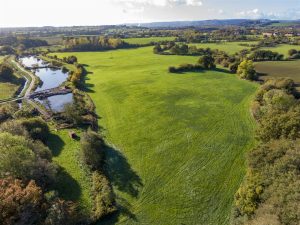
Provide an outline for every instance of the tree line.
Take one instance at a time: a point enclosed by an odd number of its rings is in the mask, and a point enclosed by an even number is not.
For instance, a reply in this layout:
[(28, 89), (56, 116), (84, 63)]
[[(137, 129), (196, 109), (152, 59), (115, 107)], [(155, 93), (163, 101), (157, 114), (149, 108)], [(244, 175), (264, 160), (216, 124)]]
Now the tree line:
[(300, 218), (299, 200), (300, 190), (300, 170), (299, 166), (300, 158), (299, 150), (300, 126), (300, 105), (294, 83), (291, 79), (272, 79), (265, 82), (258, 90), (251, 108), (253, 115), (258, 123), (258, 127), (256, 131), (256, 137), (258, 141), (257, 146), (250, 151), (247, 156), (248, 166), (246, 176), (244, 181), (235, 195), (235, 202), (232, 217), (232, 224), (240, 225), (245, 224), (270, 224), (295, 225), (299, 224)]

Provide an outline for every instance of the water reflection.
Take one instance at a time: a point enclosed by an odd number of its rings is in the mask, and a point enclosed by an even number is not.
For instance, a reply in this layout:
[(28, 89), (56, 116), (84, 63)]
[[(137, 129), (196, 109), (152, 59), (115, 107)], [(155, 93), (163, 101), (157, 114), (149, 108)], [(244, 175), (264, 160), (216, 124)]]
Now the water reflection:
[(62, 112), (65, 104), (72, 103), (73, 101), (73, 95), (72, 93), (68, 93), (70, 94), (62, 95), (52, 96), (42, 100), (38, 99), (39, 98), (35, 99), (35, 100), (43, 104), (46, 108), (51, 110), (54, 112)]
[[(62, 69), (45, 68), (41, 68), (39, 69), (33, 70), (33, 73), (40, 78), (42, 82), (41, 82), (40, 86), (36, 89), (36, 93), (38, 91), (42, 91), (48, 89), (55, 88), (59, 86), (68, 79), (68, 72), (63, 72)], [(63, 95), (52, 96), (42, 100), (36, 99), (35, 100), (39, 102), (45, 106), (46, 108), (51, 110), (54, 112), (61, 112), (63, 109), (65, 104), (72, 103), (73, 101), (73, 95), (74, 94), (70, 93), (69, 94)], [(28, 56), (30, 57), (24, 57), (20, 58), (20, 60), (25, 67), (32, 67), (36, 65), (40, 67), (43, 67), (49, 64), (46, 61), (39, 59), (33, 56)]]

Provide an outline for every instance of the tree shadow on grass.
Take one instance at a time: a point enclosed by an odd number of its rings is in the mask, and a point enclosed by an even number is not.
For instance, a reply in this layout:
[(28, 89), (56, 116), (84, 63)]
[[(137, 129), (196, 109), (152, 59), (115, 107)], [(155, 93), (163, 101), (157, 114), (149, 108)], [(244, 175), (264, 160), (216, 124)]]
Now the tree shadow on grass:
[(54, 186), (55, 190), (57, 190), (59, 194), (59, 196), (65, 200), (70, 201), (78, 201), (81, 195), (81, 189), (78, 183), (68, 172), (63, 169), (65, 168), (60, 167), (58, 171), (56, 183)]
[(125, 199), (118, 197), (117, 196), (116, 200), (118, 203), (117, 205), (118, 209), (116, 212), (101, 219), (96, 225), (113, 225), (117, 223), (120, 216), (123, 216), (127, 218), (136, 222), (138, 221), (136, 217), (129, 209), (131, 206)]
[(65, 144), (65, 143), (58, 135), (51, 133), (50, 134), (47, 141), (47, 145), (51, 151), (53, 156), (57, 157), (58, 156), (59, 156)]
[(120, 191), (128, 194), (135, 198), (138, 197), (139, 191), (140, 188), (143, 187), (142, 181), (135, 171), (133, 171), (130, 165), (127, 160), (120, 151), (117, 150), (111, 147), (107, 146), (105, 150), (105, 157), (106, 155), (105, 164), (105, 169), (112, 184), (114, 186)]
[[(106, 157), (105, 162), (105, 171), (111, 183), (115, 188), (121, 192), (127, 193), (133, 197), (137, 198), (139, 193), (139, 189), (143, 186), (141, 178), (137, 174), (131, 167), (127, 160), (120, 151), (106, 145), (105, 152)], [(117, 223), (120, 215), (122, 215), (132, 220), (137, 221), (135, 214), (130, 211), (131, 206), (127, 200), (117, 195), (116, 200), (118, 209), (116, 213), (108, 216), (97, 223), (97, 225), (103, 224), (112, 225)]]

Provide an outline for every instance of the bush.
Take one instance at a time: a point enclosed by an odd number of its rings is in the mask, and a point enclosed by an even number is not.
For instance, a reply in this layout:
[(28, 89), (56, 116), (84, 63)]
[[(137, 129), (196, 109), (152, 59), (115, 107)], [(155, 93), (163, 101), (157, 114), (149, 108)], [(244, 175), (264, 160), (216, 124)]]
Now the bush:
[(25, 127), (29, 134), (32, 139), (36, 140), (40, 140), (44, 142), (45, 143), (50, 133), (49, 128), (46, 122), (45, 123), (42, 119), (36, 118), (32, 118), (30, 119), (22, 120), (22, 125)]
[(104, 144), (102, 139), (100, 135), (95, 132), (89, 130), (83, 134), (81, 138), (81, 157), (84, 163), (86, 164), (93, 170), (101, 169), (103, 165), (104, 153)]
[(14, 79), (14, 77), (13, 73), (14, 73), (13, 69), (9, 66), (5, 64), (0, 64), (0, 79), (6, 80), (9, 81), (13, 79)]
[(97, 171), (96, 171), (92, 173), (92, 178), (93, 184), (92, 188), (94, 199), (94, 205), (93, 220), (96, 221), (109, 214), (113, 213), (116, 209), (114, 199), (114, 195), (112, 189), (108, 180), (103, 174)]
[(291, 139), (295, 139), (300, 137), (300, 107), (290, 109), (287, 113), (278, 113), (278, 111), (272, 111), (264, 115), (262, 119), (261, 120), (259, 127), (257, 131), (257, 138), (263, 142), (267, 142), (273, 139), (286, 138)]
[(215, 63), (214, 62), (214, 58), (210, 55), (203, 55), (205, 56), (201, 56), (198, 61), (198, 63), (202, 68), (207, 69), (215, 69), (216, 67)]
[(196, 64), (197, 65), (189, 64), (183, 64), (178, 67), (169, 67), (169, 72), (172, 73), (190, 72), (198, 71), (203, 69), (200, 65)]
[(244, 60), (243, 63), (242, 61), (238, 67), (238, 68), (237, 72), (239, 76), (243, 79), (252, 80), (256, 80), (257, 78), (257, 74), (254, 67), (253, 62), (250, 60)]

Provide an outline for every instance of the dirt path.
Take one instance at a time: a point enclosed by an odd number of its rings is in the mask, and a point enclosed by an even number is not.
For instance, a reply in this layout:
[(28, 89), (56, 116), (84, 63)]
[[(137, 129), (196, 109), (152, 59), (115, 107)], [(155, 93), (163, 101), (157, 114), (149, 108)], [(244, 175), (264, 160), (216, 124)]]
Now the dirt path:
[[(32, 91), (34, 87), (36, 81), (36, 77), (31, 73), (24, 69), (19, 63), (12, 59), (11, 61), (17, 68), (31, 77), (31, 81), (28, 88), (27, 89), (24, 95), (24, 97), (28, 97)], [(25, 79), (29, 79), (27, 78), (25, 77)]]

